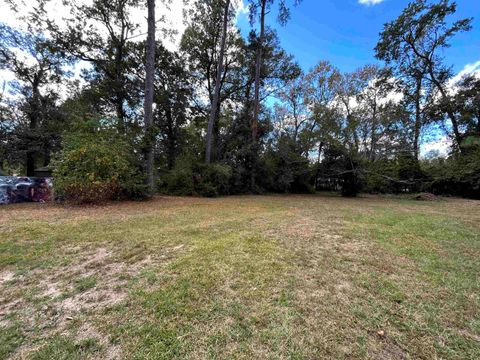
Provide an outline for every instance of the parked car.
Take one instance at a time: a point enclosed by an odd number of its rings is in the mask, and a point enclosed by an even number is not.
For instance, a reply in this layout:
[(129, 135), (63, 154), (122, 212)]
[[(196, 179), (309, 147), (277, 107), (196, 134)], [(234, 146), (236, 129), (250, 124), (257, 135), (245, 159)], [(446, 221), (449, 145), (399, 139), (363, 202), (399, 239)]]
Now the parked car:
[(45, 202), (53, 199), (52, 192), (52, 184), (50, 179), (46, 178), (0, 176), (0, 204), (6, 204), (24, 202)]

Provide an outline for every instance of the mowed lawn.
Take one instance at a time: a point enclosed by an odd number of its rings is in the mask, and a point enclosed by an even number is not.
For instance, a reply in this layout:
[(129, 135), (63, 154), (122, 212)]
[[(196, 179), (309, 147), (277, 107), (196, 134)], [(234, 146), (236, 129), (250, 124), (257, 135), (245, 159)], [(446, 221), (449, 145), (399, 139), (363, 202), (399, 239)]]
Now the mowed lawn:
[(86, 208), (39, 204), (22, 204), (0, 207), (0, 359), (363, 359), (480, 359), (480, 201), (450, 199), (437, 202), (421, 202), (398, 198), (366, 197), (351, 199), (325, 195), (299, 196), (273, 196), (243, 196), (214, 199), (158, 197), (148, 202), (126, 202)]

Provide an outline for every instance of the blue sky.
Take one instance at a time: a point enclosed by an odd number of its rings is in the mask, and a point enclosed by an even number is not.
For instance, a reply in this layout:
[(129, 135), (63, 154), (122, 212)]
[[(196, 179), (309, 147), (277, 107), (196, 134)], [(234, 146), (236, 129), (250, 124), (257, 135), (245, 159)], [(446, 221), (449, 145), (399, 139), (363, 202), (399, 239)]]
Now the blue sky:
[[(289, 53), (293, 54), (301, 66), (306, 70), (313, 66), (320, 60), (329, 60), (342, 71), (352, 71), (361, 66), (375, 61), (373, 49), (377, 42), (379, 33), (382, 29), (383, 24), (396, 18), (407, 5), (410, 0), (375, 0), (381, 2), (373, 5), (361, 4), (359, 0), (305, 0), (296, 8), (292, 8), (291, 19), (287, 25), (283, 27), (276, 23), (276, 17), (273, 13), (269, 15), (268, 24), (277, 29), (282, 45)], [(451, 48), (447, 49), (444, 55), (448, 64), (453, 66), (454, 72), (459, 72), (468, 64), (473, 64), (480, 60), (480, 0), (458, 0), (455, 18), (474, 17), (473, 30), (468, 33), (457, 35), (452, 42)], [(237, 21), (243, 33), (248, 33), (250, 26), (246, 15), (242, 15)]]

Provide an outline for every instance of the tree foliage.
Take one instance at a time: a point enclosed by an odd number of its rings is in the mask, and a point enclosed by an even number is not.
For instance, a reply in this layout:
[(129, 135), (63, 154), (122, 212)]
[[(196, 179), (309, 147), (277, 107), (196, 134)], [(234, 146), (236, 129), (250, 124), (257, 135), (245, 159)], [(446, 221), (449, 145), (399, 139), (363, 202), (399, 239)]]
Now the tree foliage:
[(144, 197), (146, 187), (143, 178), (139, 171), (138, 161), (133, 154), (131, 148), (126, 139), (121, 137), (110, 127), (95, 122), (86, 124), (77, 130), (65, 136), (62, 143), (62, 149), (54, 159), (54, 185), (57, 198), (76, 203), (94, 203), (103, 201), (129, 197), (129, 198)]
[[(7, 172), (32, 173), (35, 167), (46, 165), (54, 166), (58, 196), (80, 202), (142, 195), (145, 188), (141, 174), (154, 173), (157, 190), (178, 195), (218, 196), (241, 193), (339, 191), (345, 196), (356, 196), (360, 191), (396, 193), (421, 191), (478, 197), (478, 150), (480, 146), (480, 82), (476, 76), (467, 76), (455, 83), (452, 69), (443, 56), (455, 35), (470, 30), (471, 19), (455, 20), (456, 3), (446, 0), (413, 0), (398, 17), (384, 26), (374, 53), (385, 64), (365, 65), (352, 72), (344, 72), (323, 59), (310, 69), (301, 69), (294, 56), (283, 49), (274, 25), (268, 22), (270, 12), (278, 13), (280, 25), (285, 25), (290, 17), (290, 6), (298, 5), (299, 1), (252, 0), (248, 2), (252, 31), (243, 35), (235, 24), (237, 1), (213, 0), (188, 0), (184, 19), (186, 27), (177, 50), (171, 50), (160, 36), (148, 43), (142, 29), (147, 25), (136, 22), (135, 12), (147, 13), (145, 0), (96, 0), (80, 4), (73, 0), (63, 1), (69, 12), (65, 20), (55, 19), (47, 11), (49, 0), (36, 0), (34, 11), (22, 18), (25, 30), (13, 29), (0, 24), (0, 66), (15, 75), (15, 81), (6, 83), (0, 99), (0, 166)], [(427, 137), (444, 136), (452, 140), (451, 152), (440, 158), (421, 152)], [(149, 88), (147, 78), (153, 83), (152, 118), (145, 116), (144, 100)], [(160, 17), (154, 23), (162, 31), (167, 23)], [(69, 70), (81, 68), (81, 74), (72, 79)], [(153, 45), (155, 56), (147, 63), (147, 53), (152, 54)]]

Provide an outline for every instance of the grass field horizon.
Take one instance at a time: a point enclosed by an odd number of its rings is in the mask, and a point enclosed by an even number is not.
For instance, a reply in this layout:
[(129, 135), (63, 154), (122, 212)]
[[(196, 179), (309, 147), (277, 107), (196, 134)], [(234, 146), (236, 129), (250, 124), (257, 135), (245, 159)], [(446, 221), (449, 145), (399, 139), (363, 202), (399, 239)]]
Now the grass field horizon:
[(326, 194), (300, 195), (233, 196), (215, 199), (160, 196), (145, 202), (122, 202), (83, 207), (48, 204), (19, 204), (0, 207), (0, 359), (391, 359), (480, 359), (480, 201), (449, 198), (434, 202), (425, 202), (396, 197), (365, 196), (351, 199)]

